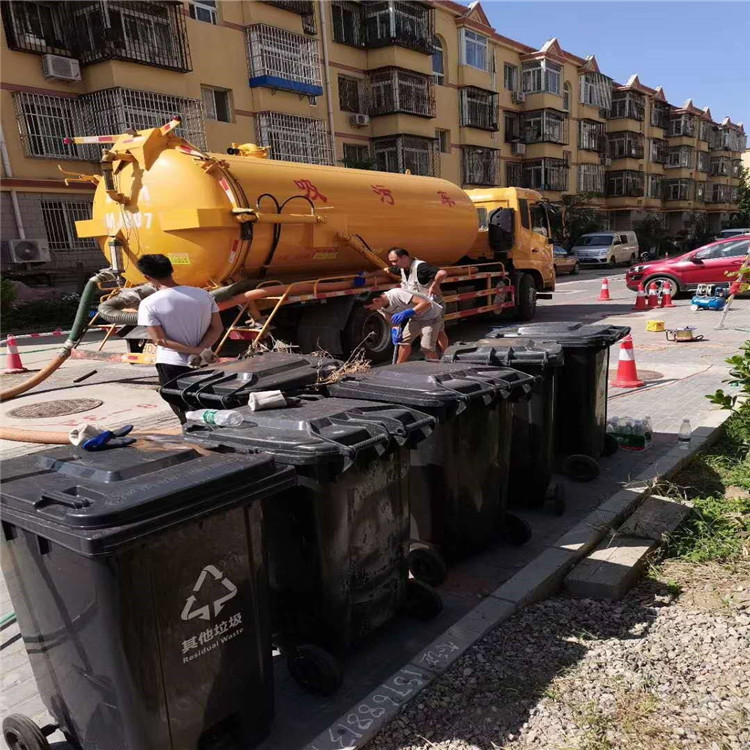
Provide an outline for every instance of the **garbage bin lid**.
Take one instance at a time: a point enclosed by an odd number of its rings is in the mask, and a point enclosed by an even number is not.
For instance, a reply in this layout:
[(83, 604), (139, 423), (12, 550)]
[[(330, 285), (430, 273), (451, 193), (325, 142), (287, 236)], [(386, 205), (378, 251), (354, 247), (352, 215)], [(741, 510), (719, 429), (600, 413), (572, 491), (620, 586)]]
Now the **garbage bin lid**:
[(193, 408), (232, 408), (248, 404), (249, 393), (270, 390), (280, 390), (285, 393), (297, 392), (324, 379), (341, 366), (341, 362), (327, 357), (278, 352), (269, 352), (207, 370), (202, 369), (179, 376), (162, 387), (161, 394), (168, 402)]
[(564, 363), (563, 348), (559, 343), (548, 341), (540, 341), (524, 338), (493, 339), (474, 342), (458, 342), (450, 346), (443, 357), (443, 361), (512, 367), (532, 366), (537, 367), (559, 367)]
[[(277, 488), (294, 485), (293, 472), (275, 467), (273, 458), (268, 454), (238, 455), (211, 453), (179, 436), (140, 438), (132, 445), (93, 453), (69, 446), (5, 461), (0, 506), (4, 520), (80, 551), (83, 547), (95, 553), (112, 546), (115, 537), (121, 540), (147, 533), (219, 507), (248, 502)], [(132, 534), (124, 533), (125, 528), (133, 530)]]
[(303, 396), (288, 407), (254, 412), (248, 407), (241, 407), (236, 410), (243, 415), (243, 423), (237, 427), (218, 427), (189, 421), (185, 430), (188, 437), (209, 446), (229, 446), (239, 449), (268, 451), (279, 463), (299, 466), (343, 462), (342, 470), (348, 468), (358, 456), (369, 450), (382, 455), (391, 444), (415, 444), (429, 435), (436, 421), (432, 417), (409, 408), (396, 405), (318, 396)]
[(534, 323), (526, 325), (498, 328), (494, 328), (484, 339), (529, 337), (538, 342), (547, 341), (559, 342), (564, 348), (592, 348), (599, 349), (608, 347), (623, 338), (630, 333), (630, 327), (601, 324), (585, 324), (573, 321)]

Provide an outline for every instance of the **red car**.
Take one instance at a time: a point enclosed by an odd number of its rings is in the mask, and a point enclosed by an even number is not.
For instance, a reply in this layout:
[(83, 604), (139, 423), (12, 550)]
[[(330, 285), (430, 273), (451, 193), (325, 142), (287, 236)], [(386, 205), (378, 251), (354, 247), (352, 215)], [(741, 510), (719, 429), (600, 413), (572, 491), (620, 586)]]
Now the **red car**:
[(674, 258), (645, 262), (632, 266), (626, 275), (626, 283), (629, 289), (636, 291), (641, 282), (647, 288), (651, 282), (661, 283), (666, 280), (670, 281), (678, 293), (693, 291), (701, 283), (730, 283), (734, 278), (726, 276), (727, 272), (737, 272), (750, 251), (750, 235), (743, 235), (717, 241)]

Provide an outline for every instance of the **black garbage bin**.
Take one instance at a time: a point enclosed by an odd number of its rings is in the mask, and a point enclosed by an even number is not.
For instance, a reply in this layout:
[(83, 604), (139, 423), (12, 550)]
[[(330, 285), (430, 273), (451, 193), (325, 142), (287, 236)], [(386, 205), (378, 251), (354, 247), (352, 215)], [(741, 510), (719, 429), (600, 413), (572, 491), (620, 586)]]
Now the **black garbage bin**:
[(562, 470), (572, 478), (582, 481), (594, 479), (599, 473), (598, 459), (617, 449), (617, 444), (606, 435), (609, 355), (610, 346), (630, 333), (630, 327), (572, 322), (541, 323), (494, 329), (484, 339), (489, 340), (500, 338), (531, 338), (539, 342), (555, 342), (563, 346), (564, 364), (560, 372), (557, 398), (556, 451)]
[(198, 369), (180, 376), (163, 386), (160, 391), (163, 398), (171, 404), (186, 410), (203, 408), (216, 409), (230, 409), (247, 404), (250, 393), (275, 389), (293, 395), (327, 378), (331, 372), (342, 365), (339, 361), (326, 357), (279, 352), (270, 352), (207, 369)]
[(237, 409), (246, 420), (238, 427), (217, 427), (188, 422), (186, 436), (212, 448), (224, 446), (247, 450), (268, 450), (280, 464), (294, 465), (300, 486), (272, 499), (265, 508), (268, 534), (270, 585), (275, 641), (288, 658), (290, 673), (302, 686), (311, 691), (328, 695), (338, 687), (342, 678), (339, 660), (351, 646), (392, 620), (401, 609), (424, 618), (437, 614), (443, 606), (437, 593), (408, 578), (410, 449), (430, 434), (435, 422), (430, 416), (402, 406), (313, 396), (300, 398), (286, 408), (253, 412), (247, 406)]
[(527, 507), (540, 507), (551, 495), (557, 512), (563, 513), (565, 505), (563, 485), (558, 483), (550, 494), (554, 464), (555, 416), (556, 412), (555, 401), (559, 371), (563, 363), (563, 353), (561, 344), (546, 342), (538, 343), (530, 339), (494, 339), (490, 341), (460, 342), (451, 345), (443, 357), (443, 361), (477, 365), (489, 365), (510, 367), (536, 376), (531, 398), (515, 405), (513, 414), (509, 485), (509, 503)]
[[(168, 443), (141, 439), (131, 446), (91, 453), (69, 446), (4, 462), (0, 507), (2, 511), (2, 567), (41, 697), (71, 744), (84, 750), (181, 750), (255, 745), (266, 735), (273, 715), (273, 691), (262, 500), (295, 485), (294, 471), (276, 467), (268, 453), (244, 456), (212, 454), (175, 439)], [(20, 714), (5, 719), (2, 730), (10, 747), (45, 748), (46, 742), (37, 726)]]
[(417, 361), (375, 369), (363, 374), (345, 378), (329, 386), (330, 395), (345, 398), (363, 398), (416, 408), (433, 416), (439, 421), (434, 433), (418, 447), (412, 459), (411, 479), (412, 495), (412, 550), (410, 556), (410, 570), (415, 577), (437, 586), (446, 576), (446, 563), (482, 549), (502, 532), (514, 543), (528, 541), (530, 530), (522, 520), (507, 513), (507, 486), (510, 456), (512, 403), (527, 396), (533, 383), (533, 377), (507, 368)]

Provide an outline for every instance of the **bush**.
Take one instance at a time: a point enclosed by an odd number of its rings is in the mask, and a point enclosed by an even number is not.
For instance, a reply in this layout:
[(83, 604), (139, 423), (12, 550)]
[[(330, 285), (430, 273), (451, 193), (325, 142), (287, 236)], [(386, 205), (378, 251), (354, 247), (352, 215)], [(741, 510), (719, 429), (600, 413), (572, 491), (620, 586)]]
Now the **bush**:
[[(58, 327), (64, 330), (70, 327), (74, 321), (80, 298), (77, 293), (67, 293), (56, 299), (30, 302), (15, 306), (10, 305), (7, 312), (3, 301), (3, 311), (0, 326), (3, 335), (33, 330), (39, 331)], [(4, 282), (2, 288), (4, 297), (6, 284)]]
[(15, 288), (12, 282), (5, 278), (0, 278), (0, 317), (4, 318), (11, 313), (16, 296)]
[(719, 389), (713, 394), (706, 396), (713, 403), (719, 405), (726, 409), (736, 409), (739, 403), (750, 399), (750, 341), (746, 341), (739, 354), (730, 357), (726, 361), (730, 366), (730, 377), (722, 381), (739, 388), (739, 392), (731, 395), (726, 393), (723, 389)]

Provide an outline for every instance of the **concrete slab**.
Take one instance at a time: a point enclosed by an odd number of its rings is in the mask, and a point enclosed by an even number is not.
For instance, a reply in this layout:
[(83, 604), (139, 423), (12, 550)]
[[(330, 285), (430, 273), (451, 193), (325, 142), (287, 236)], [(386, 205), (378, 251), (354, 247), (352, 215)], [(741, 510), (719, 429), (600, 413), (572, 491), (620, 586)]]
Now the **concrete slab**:
[(666, 536), (676, 530), (691, 512), (690, 506), (678, 502), (673, 499), (657, 495), (650, 495), (618, 529), (618, 534), (626, 536), (652, 540), (658, 542), (662, 542)]

